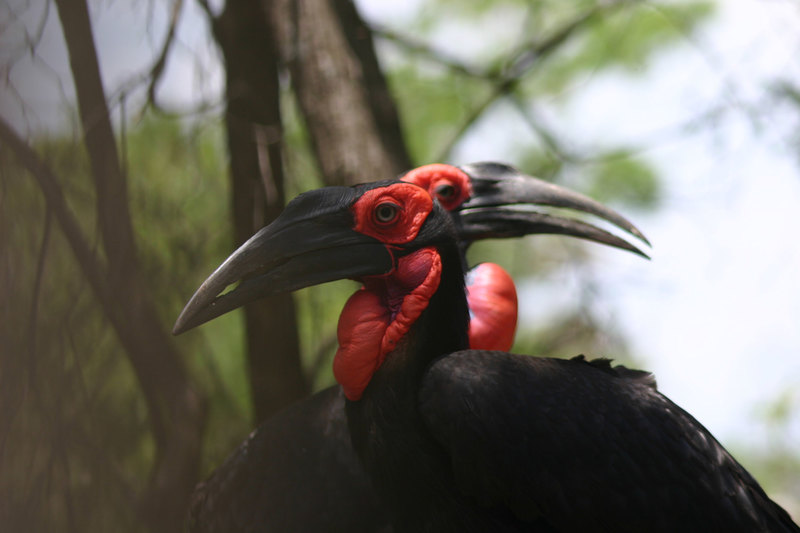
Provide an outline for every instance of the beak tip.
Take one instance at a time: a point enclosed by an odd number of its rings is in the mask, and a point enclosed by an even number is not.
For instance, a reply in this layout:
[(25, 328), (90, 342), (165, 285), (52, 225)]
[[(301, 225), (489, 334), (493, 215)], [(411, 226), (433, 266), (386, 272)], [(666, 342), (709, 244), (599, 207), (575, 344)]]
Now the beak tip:
[(196, 303), (197, 292), (183, 309), (179, 315), (171, 331), (172, 335), (176, 336), (184, 333), (203, 323), (203, 320), (198, 320), (198, 306)]
[(652, 248), (652, 244), (642, 232), (636, 228), (632, 228), (634, 229), (630, 232), (638, 238), (645, 244), (649, 247)]
[(185, 317), (181, 314), (175, 323), (171, 331), (172, 335), (175, 336), (179, 335), (187, 331), (186, 322)]

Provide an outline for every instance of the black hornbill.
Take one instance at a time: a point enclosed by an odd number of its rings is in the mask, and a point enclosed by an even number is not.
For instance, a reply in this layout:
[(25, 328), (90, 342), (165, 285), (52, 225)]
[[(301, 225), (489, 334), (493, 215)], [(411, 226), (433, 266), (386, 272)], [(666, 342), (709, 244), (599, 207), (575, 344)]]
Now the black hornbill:
[[(388, 509), (396, 531), (800, 531), (781, 508), (771, 501), (755, 481), (697, 421), (656, 391), (651, 375), (609, 365), (608, 361), (555, 360), (468, 349), (468, 310), (464, 286), (464, 270), (452, 218), (422, 189), (408, 183), (389, 181), (349, 188), (330, 188), (303, 194), (288, 205), (283, 214), (234, 253), (202, 286), (188, 304), (175, 326), (178, 331), (270, 291), (291, 290), (349, 276), (363, 281), (364, 287), (349, 299), (341, 315), (335, 373), (347, 396), (346, 412), (353, 444)], [(254, 275), (228, 294), (219, 293), (246, 274)]]
[[(344, 410), (344, 398), (339, 387), (334, 385), (294, 405), (261, 424), (209, 479), (199, 485), (193, 496), (189, 519), (189, 531), (379, 531), (388, 523), (351, 445)], [(469, 210), (465, 222), (455, 215), (463, 249), (473, 240), (489, 237), (510, 237), (536, 233), (555, 233), (575, 236), (640, 253), (627, 242), (590, 225), (530, 211), (503, 208), (511, 204), (546, 205), (571, 208), (599, 216), (647, 242), (633, 225), (613, 211), (581, 195), (523, 174), (509, 166), (498, 163), (475, 163), (458, 168), (448, 165), (427, 165), (408, 172), (402, 179), (426, 188), (449, 211)], [(516, 292), (510, 277), (497, 265), (483, 262), (468, 272), (468, 300), (471, 314), (469, 338), (471, 348), (506, 350), (511, 347), (516, 323)]]

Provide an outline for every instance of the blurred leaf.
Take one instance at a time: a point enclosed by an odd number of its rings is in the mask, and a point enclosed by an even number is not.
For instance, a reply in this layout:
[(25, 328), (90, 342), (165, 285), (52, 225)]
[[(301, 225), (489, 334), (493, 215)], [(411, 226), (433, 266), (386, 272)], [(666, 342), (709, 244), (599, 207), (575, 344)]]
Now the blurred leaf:
[(525, 150), (521, 148), (517, 150), (520, 154), (516, 160), (517, 164), (515, 166), (525, 173), (550, 181), (556, 181), (556, 178), (564, 166), (564, 162), (555, 156), (554, 152), (536, 149), (530, 149)]
[(625, 151), (618, 151), (607, 154), (597, 163), (589, 167), (592, 182), (588, 188), (588, 195), (602, 202), (622, 203), (641, 208), (655, 208), (660, 200), (661, 188), (657, 175), (651, 166), (633, 157)]
[(525, 86), (532, 88), (531, 96), (535, 94), (557, 94), (563, 91), (581, 74), (589, 74), (615, 67), (620, 68), (631, 75), (644, 73), (654, 54), (662, 53), (672, 45), (683, 41), (714, 13), (713, 2), (699, 1), (676, 3), (633, 3), (628, 9), (617, 9), (607, 16), (595, 17), (581, 36), (570, 41), (549, 58), (546, 68), (540, 68)]
[(414, 64), (408, 64), (389, 73), (389, 80), (402, 117), (402, 123), (412, 160), (419, 164), (432, 162), (432, 158), (436, 157), (438, 148), (456, 132), (456, 128), (466, 119), (474, 105), (488, 94), (488, 88), (481, 81), (459, 78), (448, 74), (443, 69), (424, 67)]

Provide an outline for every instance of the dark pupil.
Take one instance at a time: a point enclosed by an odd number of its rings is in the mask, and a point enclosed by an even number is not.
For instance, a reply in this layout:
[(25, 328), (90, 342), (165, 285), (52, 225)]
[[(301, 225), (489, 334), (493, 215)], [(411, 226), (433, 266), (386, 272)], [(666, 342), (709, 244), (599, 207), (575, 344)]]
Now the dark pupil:
[(440, 197), (444, 199), (448, 199), (452, 198), (455, 194), (455, 190), (454, 186), (450, 185), (441, 185), (435, 188), (436, 194)]
[(389, 203), (385, 203), (378, 206), (376, 210), (376, 219), (380, 222), (388, 222), (394, 219), (396, 215), (397, 211), (397, 206), (393, 204)]

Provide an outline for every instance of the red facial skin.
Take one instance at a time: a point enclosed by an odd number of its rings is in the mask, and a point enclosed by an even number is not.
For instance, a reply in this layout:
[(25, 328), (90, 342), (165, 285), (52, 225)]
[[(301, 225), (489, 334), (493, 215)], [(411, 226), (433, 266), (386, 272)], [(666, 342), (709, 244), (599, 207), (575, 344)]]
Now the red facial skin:
[[(441, 259), (434, 248), (424, 248), (396, 260), (395, 268), (387, 274), (364, 279), (364, 287), (351, 296), (341, 313), (337, 332), (339, 343), (333, 366), (335, 376), (349, 400), (358, 400), (378, 367), (427, 306), (430, 299), (438, 287), (441, 271)], [(433, 200), (426, 190), (412, 184), (401, 183), (369, 190), (352, 207), (355, 222), (355, 230), (378, 239), (390, 246), (409, 242), (416, 237), (427, 216), (433, 208)]]
[(401, 180), (418, 185), (428, 190), (431, 196), (435, 197), (446, 210), (452, 211), (460, 206), (471, 196), (472, 190), (471, 182), (468, 175), (456, 167), (444, 164), (429, 164), (412, 170), (404, 175)]
[[(433, 208), (433, 201), (430, 194), (420, 187), (404, 183), (398, 183), (390, 186), (373, 189), (366, 192), (351, 208), (356, 222), (354, 230), (377, 239), (387, 244), (404, 244), (413, 240), (417, 235), (427, 216)], [(395, 216), (389, 220), (381, 220), (381, 207), (395, 206)]]
[[(397, 260), (396, 268), (388, 274), (364, 280), (364, 287), (352, 295), (341, 313), (337, 331), (339, 346), (334, 361), (334, 375), (343, 388), (347, 398), (354, 401), (360, 399), (373, 374), (426, 307), (430, 298), (438, 287), (441, 271), (441, 260), (434, 248), (424, 248)], [(409, 172), (402, 179), (416, 185), (397, 184), (368, 191), (354, 205), (355, 230), (378, 239), (389, 245), (406, 243), (413, 240), (433, 207), (432, 196), (436, 197), (446, 209), (451, 210), (460, 206), (471, 195), (471, 184), (468, 176), (455, 166), (437, 164), (423, 166)], [(472, 269), (467, 277), (467, 296), (470, 313), (469, 339), (471, 348), (507, 351), (513, 342), (517, 318), (517, 301), (515, 287), (509, 275), (499, 265), (484, 263)]]

